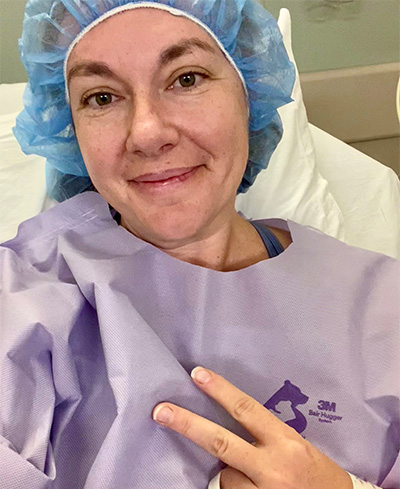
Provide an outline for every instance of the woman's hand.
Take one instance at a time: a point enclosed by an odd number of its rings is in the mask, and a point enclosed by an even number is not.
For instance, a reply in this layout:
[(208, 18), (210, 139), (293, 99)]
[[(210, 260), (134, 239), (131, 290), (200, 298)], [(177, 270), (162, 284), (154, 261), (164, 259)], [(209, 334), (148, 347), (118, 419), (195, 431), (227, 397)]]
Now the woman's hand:
[(251, 444), (222, 427), (185, 409), (169, 403), (158, 404), (153, 412), (153, 418), (159, 423), (183, 435), (229, 466), (221, 473), (221, 489), (352, 489), (353, 485), (349, 475), (340, 467), (305, 440), (293, 429), (282, 422), (255, 400), (235, 387), (222, 377), (207, 369), (196, 367), (192, 372), (192, 376), (197, 386), (216, 401), (254, 437), (256, 442)]

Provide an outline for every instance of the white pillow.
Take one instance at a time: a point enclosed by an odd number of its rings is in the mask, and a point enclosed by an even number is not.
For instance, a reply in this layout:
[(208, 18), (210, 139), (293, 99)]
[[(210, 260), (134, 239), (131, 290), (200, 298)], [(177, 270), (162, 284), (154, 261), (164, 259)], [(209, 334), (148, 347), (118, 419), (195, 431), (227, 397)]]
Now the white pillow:
[[(44, 159), (35, 155), (25, 155), (21, 150), (13, 134), (11, 129), (15, 124), (17, 113), (0, 115), (0, 209), (1, 213), (0, 226), (0, 242), (3, 242), (15, 236), (19, 224), (23, 221), (38, 214), (41, 210), (45, 199), (46, 192), (45, 188)], [(3, 97), (1, 95), (0, 100), (1, 106)]]
[(400, 182), (394, 171), (316, 127), (310, 124), (310, 130), (314, 142), (319, 171), (329, 182), (329, 187), (341, 210), (344, 218), (344, 226), (347, 244), (388, 255), (400, 260)]
[[(236, 200), (236, 208), (242, 212), (246, 217), (254, 219), (279, 217), (292, 220), (305, 225), (310, 225), (330, 235), (343, 240), (344, 236), (343, 217), (339, 207), (329, 189), (327, 181), (320, 175), (317, 167), (312, 137), (310, 133), (306, 112), (303, 101), (298, 72), (296, 66), (296, 80), (292, 94), (293, 102), (279, 109), (284, 129), (283, 137), (272, 157), (268, 168), (260, 173), (252, 187), (244, 194), (239, 195)], [(287, 52), (291, 61), (295, 64), (291, 42), (291, 20), (289, 10), (281, 9), (278, 24), (281, 30)]]

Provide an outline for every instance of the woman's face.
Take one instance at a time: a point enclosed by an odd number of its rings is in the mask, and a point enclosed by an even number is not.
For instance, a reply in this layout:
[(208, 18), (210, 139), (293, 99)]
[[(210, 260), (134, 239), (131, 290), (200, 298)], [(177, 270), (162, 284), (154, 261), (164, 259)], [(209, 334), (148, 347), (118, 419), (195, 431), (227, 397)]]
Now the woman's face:
[(97, 190), (122, 215), (122, 224), (136, 235), (164, 249), (168, 249), (206, 238), (233, 217), (236, 191), (242, 179), (248, 156), (248, 132), (247, 103), (241, 82), (236, 72), (208, 34), (192, 21), (156, 9), (142, 8), (114, 15), (91, 30), (75, 47), (69, 59), (67, 69), (72, 113), (79, 145), (90, 176)]

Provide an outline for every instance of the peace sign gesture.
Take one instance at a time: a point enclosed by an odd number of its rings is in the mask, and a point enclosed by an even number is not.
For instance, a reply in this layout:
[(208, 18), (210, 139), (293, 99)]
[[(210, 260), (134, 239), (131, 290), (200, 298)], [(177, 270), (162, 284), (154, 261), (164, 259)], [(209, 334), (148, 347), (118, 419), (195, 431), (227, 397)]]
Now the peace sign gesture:
[(153, 418), (159, 423), (183, 435), (229, 466), (221, 472), (220, 489), (352, 489), (353, 485), (350, 476), (343, 469), (305, 440), (293, 429), (281, 421), (255, 400), (238, 389), (222, 377), (211, 371), (197, 366), (191, 374), (196, 385), (205, 393), (216, 401), (257, 440), (253, 445), (233, 433), (214, 423), (185, 409), (169, 403), (161, 403), (153, 410)]

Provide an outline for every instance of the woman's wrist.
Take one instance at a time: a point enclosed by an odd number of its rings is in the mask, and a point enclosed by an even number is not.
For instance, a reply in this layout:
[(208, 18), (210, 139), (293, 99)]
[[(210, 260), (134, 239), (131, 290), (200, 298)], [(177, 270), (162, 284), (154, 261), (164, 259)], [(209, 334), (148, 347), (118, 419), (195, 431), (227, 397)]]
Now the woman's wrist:
[[(353, 489), (381, 489), (380, 487), (368, 482), (366, 482), (353, 475), (350, 473), (348, 473), (352, 481), (353, 485)], [(215, 476), (210, 482), (208, 486), (208, 489), (220, 489), (220, 482), (221, 472)]]
[(364, 481), (361, 479), (355, 476), (350, 473), (347, 473), (350, 475), (353, 485), (353, 489), (381, 489), (380, 487), (373, 484), (369, 482)]

